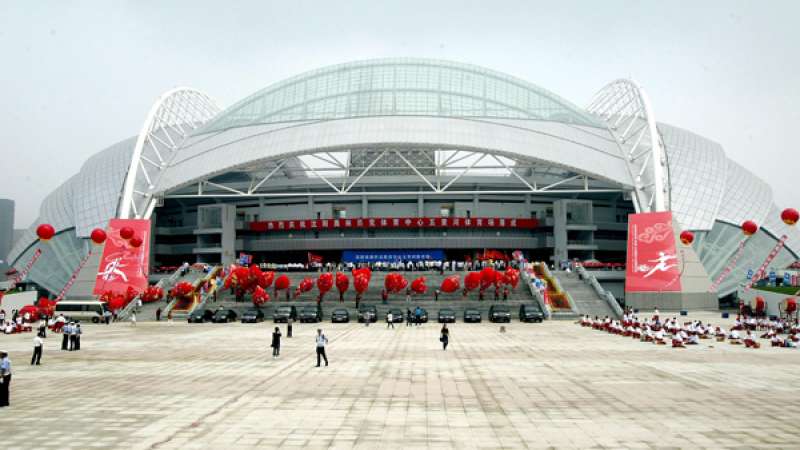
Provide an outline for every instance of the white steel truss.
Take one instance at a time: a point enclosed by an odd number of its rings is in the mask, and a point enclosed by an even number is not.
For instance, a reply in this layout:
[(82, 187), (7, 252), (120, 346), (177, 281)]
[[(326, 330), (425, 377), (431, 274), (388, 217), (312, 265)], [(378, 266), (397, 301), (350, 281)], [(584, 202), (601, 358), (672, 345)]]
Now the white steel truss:
[(169, 164), (177, 149), (192, 131), (219, 113), (220, 109), (208, 96), (191, 88), (179, 87), (168, 91), (161, 95), (151, 108), (138, 136), (123, 188), (122, 198), (118, 213), (118, 218), (149, 218), (157, 202), (151, 193), (161, 173)]
[(645, 92), (634, 80), (618, 79), (608, 84), (595, 95), (587, 110), (603, 119), (620, 146), (634, 184), (634, 204), (638, 212), (664, 211), (670, 209), (669, 174), (665, 149), (650, 102)]
[[(166, 193), (164, 198), (177, 198), (319, 196), (428, 194), (505, 193), (563, 194), (623, 192), (623, 187), (549, 164), (486, 150), (399, 148), (356, 148), (338, 152), (322, 151), (258, 161), (252, 165), (238, 167), (225, 174), (199, 180), (192, 185)], [(406, 186), (413, 191), (391, 191), (396, 186)], [(355, 187), (365, 188), (354, 192)]]

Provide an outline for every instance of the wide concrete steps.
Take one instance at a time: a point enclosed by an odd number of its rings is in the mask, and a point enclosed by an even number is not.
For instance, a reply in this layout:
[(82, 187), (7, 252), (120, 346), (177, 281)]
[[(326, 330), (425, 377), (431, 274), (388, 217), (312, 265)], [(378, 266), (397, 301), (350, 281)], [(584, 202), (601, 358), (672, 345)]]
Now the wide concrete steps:
[(562, 289), (568, 293), (572, 299), (579, 314), (583, 315), (587, 314), (592, 317), (596, 316), (603, 317), (607, 316), (612, 317), (616, 317), (614, 310), (608, 305), (607, 301), (599, 296), (592, 288), (577, 277), (577, 273), (568, 275), (564, 272), (553, 272), (561, 285)]

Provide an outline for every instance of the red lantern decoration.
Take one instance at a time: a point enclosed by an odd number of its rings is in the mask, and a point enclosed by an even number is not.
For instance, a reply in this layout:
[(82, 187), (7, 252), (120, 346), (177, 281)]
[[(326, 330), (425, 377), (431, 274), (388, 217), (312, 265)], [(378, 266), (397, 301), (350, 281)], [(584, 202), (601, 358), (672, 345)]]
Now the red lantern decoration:
[(690, 231), (686, 230), (686, 231), (681, 232), (679, 236), (682, 243), (687, 246), (692, 244), (694, 239), (694, 234)]
[(36, 228), (36, 233), (39, 239), (43, 241), (47, 241), (51, 239), (55, 234), (55, 230), (53, 226), (49, 224), (41, 224)]
[(788, 225), (795, 225), (800, 219), (800, 213), (796, 209), (792, 208), (787, 208), (782, 211), (781, 216), (782, 221)]
[(354, 288), (358, 294), (362, 294), (368, 290), (369, 284), (369, 278), (365, 273), (360, 273), (354, 276)]
[(418, 294), (423, 294), (427, 291), (427, 287), (425, 283), (427, 278), (423, 277), (419, 277), (412, 281), (411, 286), (411, 290)]
[(748, 220), (744, 222), (743, 222), (741, 226), (741, 228), (743, 232), (746, 236), (750, 236), (754, 234), (758, 231), (758, 226), (754, 221)]
[(464, 279), (464, 285), (467, 290), (471, 291), (477, 288), (481, 285), (482, 278), (482, 274), (479, 272), (469, 272)]
[(139, 237), (134, 237), (129, 240), (130, 247), (137, 248), (141, 246), (143, 242), (141, 238)]
[(280, 275), (275, 281), (275, 289), (277, 290), (281, 290), (288, 289), (290, 286), (290, 279), (285, 275)]
[(120, 236), (121, 237), (126, 240), (133, 238), (134, 234), (134, 230), (131, 228), (126, 226), (126, 227), (121, 228), (119, 232)]
[(342, 294), (348, 290), (349, 286), (349, 278), (342, 272), (337, 272), (336, 277), (335, 283), (338, 291)]
[(440, 290), (446, 293), (450, 293), (454, 292), (458, 290), (460, 286), (460, 279), (458, 275), (452, 275), (445, 278), (442, 282), (440, 286)]
[(106, 233), (103, 229), (97, 228), (93, 230), (92, 231), (90, 235), (91, 240), (96, 244), (99, 245), (103, 244), (107, 238), (107, 234)]

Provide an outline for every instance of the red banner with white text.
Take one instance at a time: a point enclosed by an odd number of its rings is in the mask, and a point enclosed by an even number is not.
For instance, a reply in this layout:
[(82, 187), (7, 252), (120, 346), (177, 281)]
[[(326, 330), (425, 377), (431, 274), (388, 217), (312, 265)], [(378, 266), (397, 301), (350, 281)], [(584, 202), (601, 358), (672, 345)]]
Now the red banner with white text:
[(451, 218), (439, 217), (416, 217), (412, 218), (371, 218), (337, 219), (287, 220), (249, 222), (249, 230), (260, 232), (298, 230), (311, 230), (379, 228), (509, 228), (534, 229), (538, 227), (539, 221), (534, 218), (529, 219), (511, 218), (471, 218), (455, 217)]
[(680, 274), (680, 261), (677, 254), (675, 234), (673, 229), (671, 212), (654, 212), (629, 215), (627, 253), (627, 262), (625, 288), (626, 292), (672, 292), (681, 291)]
[[(94, 294), (100, 295), (110, 290), (116, 293), (125, 293), (129, 286), (141, 293), (148, 285), (149, 261), (150, 221), (139, 219), (111, 219), (107, 230), (107, 238), (99, 266), (94, 290)], [(133, 238), (124, 240), (119, 231), (126, 227), (133, 230)], [(134, 246), (131, 242), (140, 243), (138, 247)]]

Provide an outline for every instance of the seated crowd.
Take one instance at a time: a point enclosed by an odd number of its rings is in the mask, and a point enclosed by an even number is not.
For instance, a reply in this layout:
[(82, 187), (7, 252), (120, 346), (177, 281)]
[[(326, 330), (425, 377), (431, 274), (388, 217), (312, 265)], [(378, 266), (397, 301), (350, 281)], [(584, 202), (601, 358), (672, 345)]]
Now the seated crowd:
[[(701, 339), (714, 339), (718, 342), (728, 341), (732, 345), (744, 345), (748, 348), (760, 349), (759, 339), (768, 339), (773, 347), (796, 348), (800, 342), (800, 323), (791, 323), (782, 319), (755, 318), (738, 316), (730, 332), (721, 327), (696, 320), (680, 324), (676, 317), (662, 319), (657, 309), (651, 317), (641, 319), (630, 310), (626, 310), (621, 320), (614, 320), (607, 316), (602, 318), (585, 315), (578, 322), (582, 326), (659, 345), (671, 344), (672, 348), (684, 348), (688, 345), (698, 345)], [(756, 331), (764, 331), (758, 336)], [(785, 338), (780, 336), (786, 334)]]

